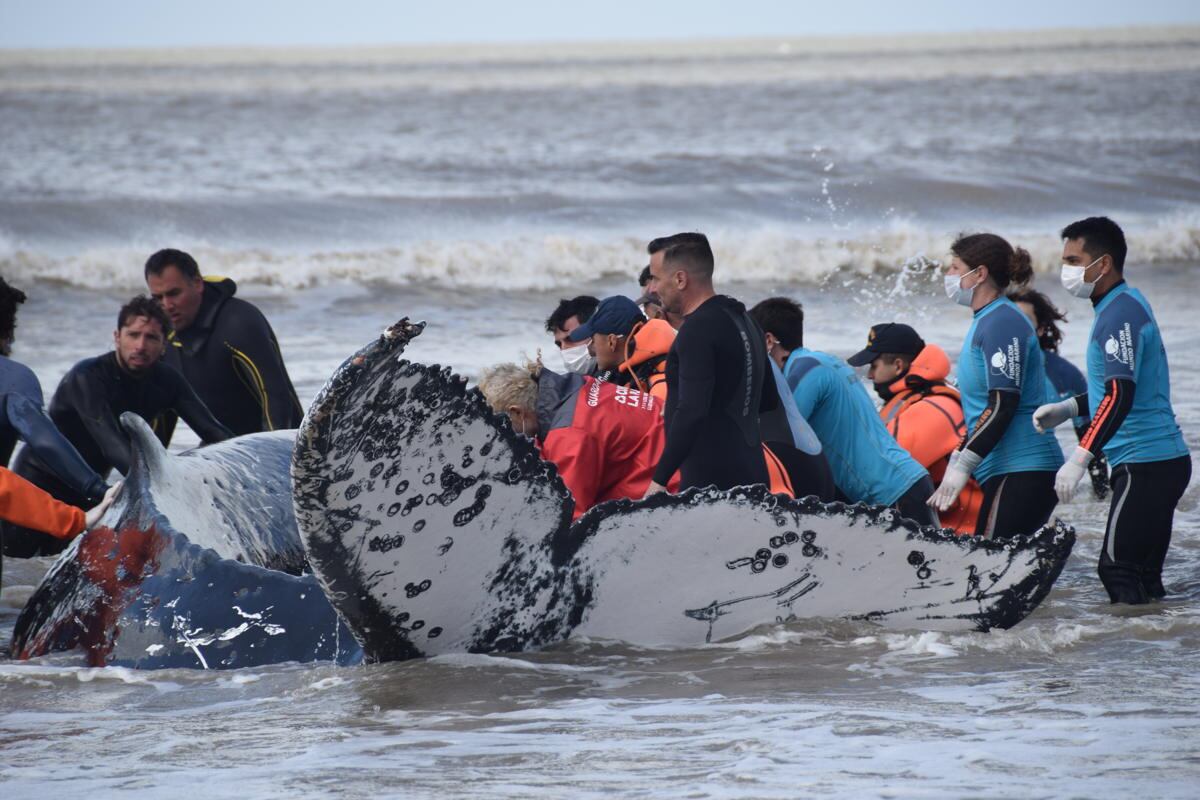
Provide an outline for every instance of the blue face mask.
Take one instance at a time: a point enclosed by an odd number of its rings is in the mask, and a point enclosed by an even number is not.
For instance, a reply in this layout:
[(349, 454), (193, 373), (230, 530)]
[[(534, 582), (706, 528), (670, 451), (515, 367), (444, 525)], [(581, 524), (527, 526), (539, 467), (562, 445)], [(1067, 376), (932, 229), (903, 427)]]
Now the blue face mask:
[(960, 305), (967, 307), (971, 307), (974, 292), (978, 285), (972, 287), (968, 289), (962, 288), (962, 280), (977, 271), (979, 266), (969, 272), (959, 276), (948, 274), (944, 276), (944, 286), (947, 297)]

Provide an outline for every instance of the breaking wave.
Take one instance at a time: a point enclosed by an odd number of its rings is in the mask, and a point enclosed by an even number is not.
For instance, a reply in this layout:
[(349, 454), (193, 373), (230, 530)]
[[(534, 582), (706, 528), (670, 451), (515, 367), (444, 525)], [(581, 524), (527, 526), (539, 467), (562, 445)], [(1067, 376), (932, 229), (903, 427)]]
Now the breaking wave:
[[(204, 246), (189, 248), (207, 275), (227, 275), (243, 283), (283, 289), (312, 288), (339, 282), (475, 290), (551, 290), (637, 275), (646, 261), (643, 238), (549, 235), (487, 240), (433, 240), (370, 248), (324, 249), (284, 251), (265, 247), (223, 248)], [(718, 279), (725, 282), (816, 285), (830, 280), (930, 269), (944, 259), (955, 233), (896, 224), (849, 238), (795, 234), (771, 228), (748, 232), (708, 231), (715, 248)], [(20, 247), (0, 239), (0, 273), (12, 282), (39, 280), (95, 288), (135, 290), (143, 287), (141, 265), (156, 245), (140, 247), (86, 247), (73, 254), (61, 255)], [(1195, 214), (1130, 232), (1131, 263), (1200, 262), (1200, 216)], [(1029, 249), (1040, 272), (1057, 269), (1061, 244), (1052, 231), (1033, 236), (1011, 235), (1010, 240)]]

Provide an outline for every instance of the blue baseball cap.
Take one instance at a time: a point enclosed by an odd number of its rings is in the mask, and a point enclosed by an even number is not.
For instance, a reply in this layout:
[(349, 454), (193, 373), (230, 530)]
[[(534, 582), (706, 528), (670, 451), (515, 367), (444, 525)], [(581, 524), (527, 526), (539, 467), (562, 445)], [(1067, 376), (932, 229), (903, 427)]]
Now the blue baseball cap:
[(611, 296), (602, 300), (589, 319), (577, 327), (568, 334), (567, 339), (573, 342), (579, 342), (590, 338), (596, 334), (606, 335), (611, 334), (628, 336), (636, 323), (644, 321), (645, 317), (634, 301), (624, 296)]

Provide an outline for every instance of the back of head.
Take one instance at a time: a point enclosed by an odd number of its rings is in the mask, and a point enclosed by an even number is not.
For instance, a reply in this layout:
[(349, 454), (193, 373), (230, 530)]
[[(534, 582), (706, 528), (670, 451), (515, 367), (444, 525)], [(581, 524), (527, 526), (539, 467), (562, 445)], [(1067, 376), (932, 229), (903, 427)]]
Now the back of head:
[(1057, 323), (1066, 321), (1066, 315), (1061, 311), (1042, 293), (1031, 288), (1026, 287), (1010, 293), (1009, 298), (1016, 303), (1027, 303), (1033, 308), (1039, 343), (1043, 350), (1056, 353), (1062, 340), (1063, 334)]
[(9, 346), (14, 338), (15, 334), (17, 307), (26, 301), (26, 296), (24, 292), (8, 284), (4, 279), (0, 276), (0, 354), (7, 355)]
[(663, 248), (663, 264), (668, 271), (683, 270), (692, 278), (702, 282), (711, 282), (714, 270), (714, 257), (707, 237), (700, 233), (683, 233), (670, 238), (675, 240)]
[(782, 348), (790, 352), (803, 346), (803, 311), (801, 305), (787, 297), (773, 297), (761, 301), (750, 310), (750, 315), (763, 330), (776, 338)]
[(122, 329), (133, 319), (144, 317), (159, 323), (164, 336), (171, 331), (170, 321), (160, 305), (151, 298), (145, 295), (138, 295), (122, 306), (118, 314), (117, 329)]
[(651, 277), (650, 267), (647, 264), (640, 272), (638, 280), (638, 284), (640, 288), (644, 289), (649, 282)]
[(1106, 217), (1091, 217), (1071, 223), (1060, 232), (1063, 240), (1082, 240), (1083, 250), (1094, 259), (1098, 259), (1105, 255), (1109, 255), (1117, 272), (1122, 274), (1127, 251), (1127, 243), (1122, 229), (1113, 221)]
[(978, 233), (960, 236), (951, 246), (951, 251), (972, 270), (980, 266), (987, 266), (989, 275), (999, 289), (1004, 289), (1011, 285), (1023, 286), (1033, 278), (1032, 262), (1029, 253), (1023, 248), (1014, 248), (1002, 237), (989, 233)]
[(542, 370), (541, 363), (526, 360), (523, 364), (511, 363), (502, 363), (483, 371), (478, 382), (478, 388), (491, 408), (502, 414), (512, 407), (532, 412), (536, 409), (538, 392), (538, 379)]
[(545, 328), (547, 332), (552, 333), (565, 329), (565, 323), (572, 317), (577, 317), (580, 323), (584, 323), (592, 316), (599, 304), (599, 300), (594, 296), (582, 295), (567, 299), (561, 299), (558, 305), (545, 322)]

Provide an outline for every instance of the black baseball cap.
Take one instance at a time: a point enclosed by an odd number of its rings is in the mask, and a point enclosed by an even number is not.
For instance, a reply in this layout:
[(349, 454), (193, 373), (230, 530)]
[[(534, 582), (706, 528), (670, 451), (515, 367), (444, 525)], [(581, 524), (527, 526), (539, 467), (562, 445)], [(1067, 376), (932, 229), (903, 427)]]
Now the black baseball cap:
[(916, 357), (925, 347), (925, 343), (912, 327), (899, 323), (881, 323), (870, 327), (866, 348), (847, 359), (848, 364), (857, 367), (867, 365), (881, 354), (892, 353)]
[(612, 296), (602, 300), (589, 319), (571, 331), (566, 338), (573, 342), (579, 342), (587, 339), (596, 334), (614, 334), (627, 337), (635, 324), (645, 320), (645, 316), (634, 301), (624, 296)]

